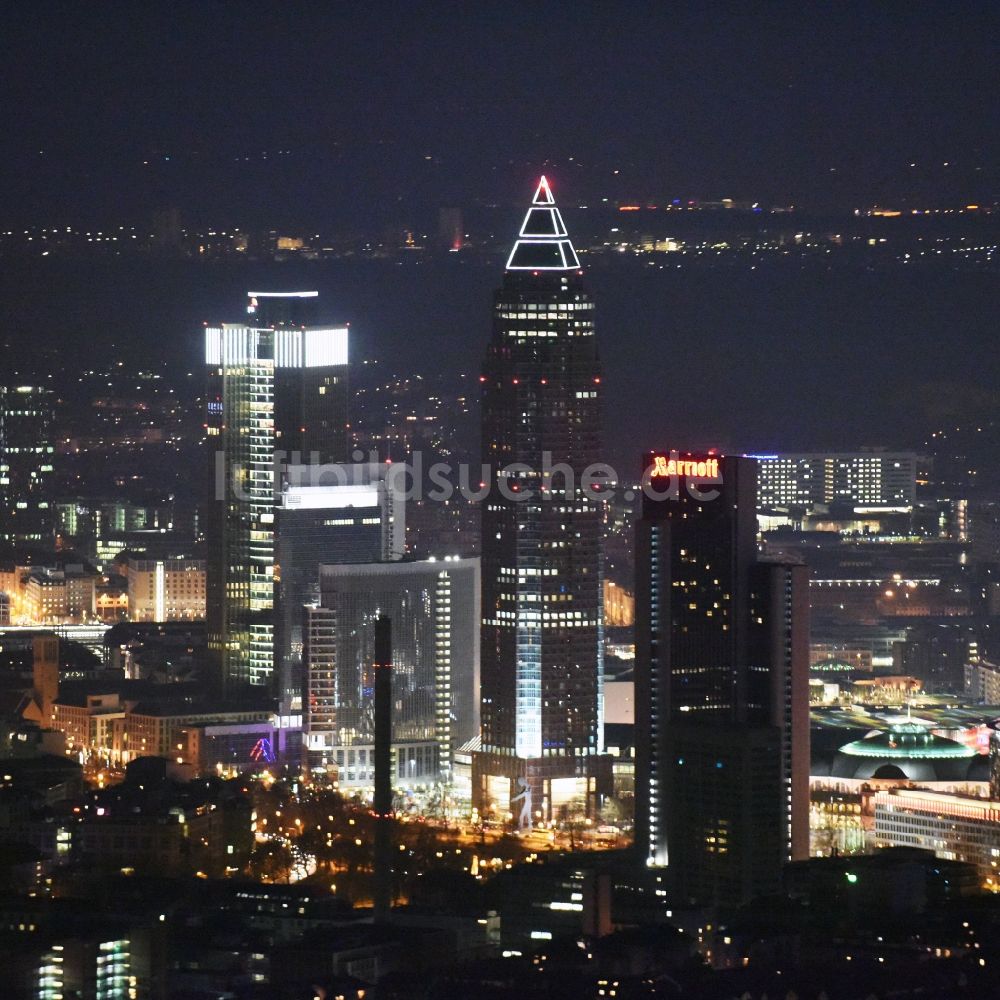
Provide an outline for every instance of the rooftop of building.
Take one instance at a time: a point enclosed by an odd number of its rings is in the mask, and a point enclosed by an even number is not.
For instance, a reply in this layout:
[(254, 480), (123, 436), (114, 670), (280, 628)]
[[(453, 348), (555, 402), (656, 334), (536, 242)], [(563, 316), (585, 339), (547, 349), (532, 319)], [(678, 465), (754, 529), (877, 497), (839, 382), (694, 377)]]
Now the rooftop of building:
[(1000, 822), (1000, 803), (996, 800), (954, 795), (947, 793), (924, 789), (887, 789), (879, 793), (876, 805), (884, 803), (904, 807), (927, 809), (944, 816), (959, 815), (968, 818), (974, 818), (979, 822)]
[(82, 769), (77, 761), (68, 757), (51, 754), (38, 754), (34, 756), (4, 758), (0, 763), (0, 786), (16, 786), (26, 783), (40, 787), (61, 782), (81, 775)]
[(534, 273), (545, 271), (567, 272), (580, 270), (580, 263), (558, 208), (547, 178), (542, 176), (506, 265), (506, 271), (526, 271)]
[(932, 723), (906, 720), (891, 723), (888, 729), (869, 733), (840, 746), (831, 756), (829, 748), (824, 752), (816, 747), (812, 755), (811, 770), (813, 775), (856, 780), (868, 780), (934, 782), (987, 781), (988, 759), (969, 743), (955, 740), (931, 731)]
[[(957, 870), (968, 869), (968, 863), (938, 857), (933, 850), (906, 846), (881, 847), (868, 854), (845, 856), (817, 857), (791, 863), (788, 867), (789, 873), (798, 874), (805, 872), (828, 873), (851, 872), (888, 872), (901, 865), (918, 864), (937, 874), (950, 866)], [(943, 799), (950, 799), (950, 796), (938, 795)], [(892, 794), (911, 794), (906, 791)]]
[(830, 673), (853, 672), (859, 668), (844, 660), (836, 658), (828, 658), (812, 664), (809, 670), (814, 673)]
[(933, 733), (927, 726), (919, 723), (894, 724), (887, 730), (871, 734), (860, 740), (855, 740), (841, 747), (840, 752), (851, 756), (887, 758), (934, 758), (941, 759), (968, 758), (976, 755), (976, 751), (962, 743)]
[(1, 543), (0, 548), (0, 572), (13, 572), (18, 569), (24, 572), (38, 569), (65, 570), (78, 567), (83, 573), (96, 574), (96, 568), (75, 550), (64, 550), (58, 551), (40, 544), (22, 543)]
[[(956, 695), (934, 695), (920, 694), (918, 699), (908, 699), (913, 722), (919, 722), (939, 730), (966, 730), (989, 724), (1000, 716), (1000, 706), (963, 704)], [(887, 728), (895, 722), (903, 722), (904, 718), (889, 715), (886, 711), (869, 711), (856, 705), (847, 706), (813, 707), (811, 711), (811, 724), (814, 729), (837, 730), (870, 730)]]
[(196, 682), (180, 682), (168, 684), (159, 684), (153, 681), (112, 677), (98, 679), (71, 680), (61, 682), (56, 705), (86, 708), (89, 698), (108, 696), (117, 697), (124, 708), (127, 702), (129, 710), (137, 714), (164, 717), (182, 715), (222, 716), (233, 713), (251, 713), (263, 715), (271, 711), (272, 704), (267, 692), (248, 691), (244, 697), (223, 700), (206, 694), (203, 684)]

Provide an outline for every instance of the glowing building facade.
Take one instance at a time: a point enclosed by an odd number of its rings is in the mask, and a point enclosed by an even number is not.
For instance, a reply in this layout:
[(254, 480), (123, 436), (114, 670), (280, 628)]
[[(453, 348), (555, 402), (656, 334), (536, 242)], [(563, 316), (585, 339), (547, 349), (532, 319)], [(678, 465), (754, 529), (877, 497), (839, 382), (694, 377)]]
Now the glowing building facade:
[(514, 787), (526, 779), (537, 814), (549, 817), (562, 800), (582, 799), (593, 805), (605, 779), (601, 752), (602, 598), (601, 499), (586, 479), (601, 456), (601, 370), (595, 338), (594, 307), (581, 276), (580, 264), (547, 181), (543, 177), (510, 255), (503, 283), (494, 302), (493, 333), (482, 375), (482, 461), (489, 469), (488, 494), (482, 502), (482, 751), (473, 758), (473, 799), (480, 811), (508, 811)]
[(994, 884), (1000, 879), (1000, 809), (996, 801), (961, 797), (928, 790), (899, 788), (877, 790), (874, 799), (874, 828), (876, 845), (880, 847), (915, 847), (934, 851), (938, 857), (975, 864), (982, 876)]
[(794, 453), (755, 456), (759, 465), (759, 503), (762, 508), (843, 505), (880, 509), (911, 509), (916, 499), (917, 457), (915, 453), (859, 452), (855, 453)]
[(205, 565), (203, 560), (175, 559), (157, 560), (129, 559), (127, 569), (129, 618), (133, 621), (161, 622), (183, 620), (205, 620)]
[(208, 377), (206, 431), (214, 456), (208, 527), (209, 546), (207, 611), (208, 641), (224, 681), (260, 685), (273, 683), (275, 521), (282, 470), (286, 464), (342, 462), (346, 455), (348, 328), (300, 325), (309, 317), (317, 292), (252, 292), (248, 294), (247, 322), (205, 328)]
[(374, 764), (374, 666), (376, 662), (375, 623), (383, 615), (392, 623), (392, 739), (397, 761), (396, 781), (424, 783), (449, 777), (453, 745), (469, 738), (475, 727), (475, 698), (478, 687), (479, 559), (448, 559), (322, 566), (319, 602), (305, 609), (305, 684), (303, 707), (306, 756), (313, 767), (335, 771), (341, 784), (371, 784)]

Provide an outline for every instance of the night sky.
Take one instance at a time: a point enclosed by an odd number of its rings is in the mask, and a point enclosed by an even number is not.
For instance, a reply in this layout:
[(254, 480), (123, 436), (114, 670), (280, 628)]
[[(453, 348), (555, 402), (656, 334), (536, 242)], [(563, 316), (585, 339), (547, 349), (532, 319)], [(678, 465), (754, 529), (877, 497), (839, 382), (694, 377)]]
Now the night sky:
[[(857, 206), (994, 204), (999, 192), (1000, 7), (994, 3), (606, 4), (205, 3), (7, 4), (1, 12), (0, 226), (149, 225), (155, 213), (176, 206), (187, 225), (377, 234), (395, 226), (435, 226), (439, 207), (457, 205), (472, 219), (490, 217), (511, 240), (539, 171), (550, 175), (572, 235), (584, 228), (583, 204), (678, 197), (747, 199), (843, 220)], [(939, 268), (701, 270), (644, 273), (640, 264), (591, 268), (610, 402), (607, 420), (611, 458), (654, 446), (714, 444), (751, 449), (919, 445), (925, 432), (975, 400), (975, 420), (996, 410), (1000, 360), (994, 345), (1000, 293), (995, 270), (955, 272), (945, 260)], [(500, 281), (500, 264), (459, 262), (388, 272), (389, 264), (237, 265), (190, 262), (67, 262), (8, 260), (0, 272), (0, 338), (9, 359), (44, 347), (169, 361), (179, 371), (198, 366), (201, 321), (238, 319), (241, 293), (252, 283), (318, 287), (330, 319), (351, 321), (357, 357), (378, 357), (387, 369), (477, 372), (489, 334), (491, 291)]]
[(574, 198), (733, 197), (827, 209), (909, 197), (990, 200), (997, 191), (998, 10), (994, 3), (433, 3), (21, 3), (4, 4), (0, 24), (3, 40), (2, 215), (32, 224), (147, 219), (153, 205), (178, 205), (190, 220), (219, 225), (308, 221), (347, 228), (414, 215), (448, 204), (517, 200), (543, 165)]

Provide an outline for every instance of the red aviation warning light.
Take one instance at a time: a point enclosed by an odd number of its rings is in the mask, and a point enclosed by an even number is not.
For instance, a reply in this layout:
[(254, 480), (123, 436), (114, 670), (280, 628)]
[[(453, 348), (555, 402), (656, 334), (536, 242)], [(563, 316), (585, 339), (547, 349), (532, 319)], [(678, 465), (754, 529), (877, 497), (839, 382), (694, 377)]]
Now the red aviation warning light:
[(532, 202), (535, 205), (555, 205), (555, 200), (546, 177), (543, 174), (540, 179), (539, 184)]

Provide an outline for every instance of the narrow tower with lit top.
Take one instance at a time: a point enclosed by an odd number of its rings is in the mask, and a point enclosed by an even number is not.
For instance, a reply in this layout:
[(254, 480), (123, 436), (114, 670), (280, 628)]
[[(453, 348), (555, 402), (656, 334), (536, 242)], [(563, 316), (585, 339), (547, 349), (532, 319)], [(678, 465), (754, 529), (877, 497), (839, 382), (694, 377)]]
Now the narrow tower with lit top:
[(610, 772), (601, 753), (602, 571), (600, 501), (587, 480), (601, 455), (601, 370), (594, 333), (594, 306), (583, 282), (580, 264), (547, 180), (542, 177), (507, 262), (503, 285), (495, 296), (493, 332), (482, 377), (482, 458), (489, 471), (488, 494), (482, 502), (482, 752), (474, 758), (473, 796), (480, 811), (510, 811), (510, 800), (525, 779), (530, 787), (536, 816), (551, 817), (564, 804), (595, 803)]
[(275, 531), (280, 489), (289, 465), (338, 462), (346, 459), (348, 327), (307, 326), (317, 291), (248, 292), (245, 322), (205, 326), (207, 382), (206, 437), (213, 453), (211, 492), (207, 513), (208, 564), (207, 599), (208, 646), (222, 681), (228, 686), (244, 684), (270, 686), (284, 699), (290, 684), (274, 675), (275, 584), (281, 577), (275, 561)]

